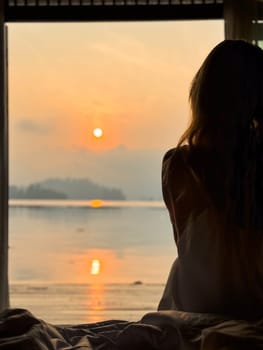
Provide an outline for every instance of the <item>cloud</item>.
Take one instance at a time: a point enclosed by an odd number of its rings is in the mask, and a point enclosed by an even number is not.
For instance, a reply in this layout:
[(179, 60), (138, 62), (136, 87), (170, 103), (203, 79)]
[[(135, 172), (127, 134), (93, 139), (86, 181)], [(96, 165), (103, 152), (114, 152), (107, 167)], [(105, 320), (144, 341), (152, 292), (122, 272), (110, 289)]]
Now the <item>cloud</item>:
[(51, 125), (50, 125), (47, 123), (40, 122), (30, 119), (24, 118), (26, 119), (20, 119), (17, 123), (16, 125), (17, 129), (22, 130), (20, 131), (32, 132), (41, 134), (45, 134), (49, 133), (51, 129)]

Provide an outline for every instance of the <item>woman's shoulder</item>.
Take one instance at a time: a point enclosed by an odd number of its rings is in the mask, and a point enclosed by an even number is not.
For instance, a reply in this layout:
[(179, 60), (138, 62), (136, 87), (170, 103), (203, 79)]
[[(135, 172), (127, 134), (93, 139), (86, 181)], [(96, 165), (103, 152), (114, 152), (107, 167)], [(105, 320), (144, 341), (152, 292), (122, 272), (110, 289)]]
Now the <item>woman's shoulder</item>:
[(179, 167), (187, 164), (189, 157), (189, 146), (185, 145), (183, 146), (182, 146), (170, 149), (164, 154), (163, 159), (163, 166), (167, 167), (167, 166), (171, 167), (175, 168), (173, 167), (179, 168)]
[(205, 151), (197, 148), (192, 148), (187, 145), (183, 145), (183, 146), (170, 149), (165, 154), (163, 158), (162, 173), (163, 184), (167, 184), (170, 182), (184, 184), (190, 185), (190, 183), (195, 184), (199, 186), (202, 184), (200, 179), (204, 177), (204, 172), (207, 167), (210, 163)]
[(163, 159), (162, 176), (162, 185), (164, 196), (169, 207), (172, 202), (177, 204), (181, 209), (184, 208), (186, 213), (193, 210), (198, 213), (210, 204), (207, 194), (202, 175), (202, 170), (205, 166), (205, 152), (199, 149), (192, 148), (186, 145), (184, 146), (171, 149), (166, 152)]
[(181, 146), (169, 149), (164, 155), (163, 160), (163, 162), (168, 161), (179, 162), (183, 160), (185, 160), (186, 157), (189, 153), (189, 147), (188, 145), (185, 145)]
[(213, 165), (214, 158), (211, 153), (203, 149), (196, 147), (191, 147), (187, 145), (182, 146), (170, 149), (164, 154), (163, 161), (163, 165), (167, 164), (171, 167), (174, 167), (178, 169), (183, 168), (188, 168), (188, 170), (195, 171), (199, 172), (198, 169), (200, 170), (208, 165)]
[(188, 171), (187, 169), (188, 167), (187, 163), (189, 162), (187, 160), (189, 156), (189, 147), (185, 145), (185, 146), (178, 147), (170, 149), (164, 154), (162, 165), (162, 178), (164, 183), (170, 182), (169, 181), (169, 179), (173, 179), (173, 181), (176, 179), (184, 177)]

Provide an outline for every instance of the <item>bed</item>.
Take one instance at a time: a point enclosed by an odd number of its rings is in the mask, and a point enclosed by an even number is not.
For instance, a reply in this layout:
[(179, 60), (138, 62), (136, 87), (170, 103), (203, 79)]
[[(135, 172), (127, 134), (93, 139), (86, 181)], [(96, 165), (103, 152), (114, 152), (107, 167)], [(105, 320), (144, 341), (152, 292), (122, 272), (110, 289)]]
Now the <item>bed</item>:
[(244, 320), (234, 320), (224, 316), (205, 314), (197, 314), (174, 311), (164, 311), (148, 313), (139, 322), (131, 322), (123, 320), (110, 320), (91, 324), (69, 325), (53, 325), (37, 318), (27, 310), (21, 309), (7, 309), (0, 314), (0, 350), (11, 350), (137, 350), (193, 350), (197, 349), (208, 350), (254, 350), (263, 349), (263, 319), (255, 322), (248, 322)]

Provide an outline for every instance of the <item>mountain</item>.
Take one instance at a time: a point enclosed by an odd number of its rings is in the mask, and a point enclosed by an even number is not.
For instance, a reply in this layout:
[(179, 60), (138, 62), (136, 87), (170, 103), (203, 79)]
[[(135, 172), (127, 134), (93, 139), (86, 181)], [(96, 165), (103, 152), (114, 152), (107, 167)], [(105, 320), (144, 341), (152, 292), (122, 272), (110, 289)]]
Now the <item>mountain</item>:
[(9, 189), (9, 198), (14, 199), (66, 199), (67, 197), (65, 194), (55, 190), (53, 190), (46, 188), (42, 188), (40, 185), (36, 184), (32, 184), (26, 187), (10, 186)]
[(41, 187), (46, 188), (64, 193), (70, 199), (90, 199), (94, 198), (107, 199), (115, 199), (124, 200), (125, 197), (121, 190), (117, 188), (106, 187), (106, 186), (96, 184), (87, 178), (68, 178), (64, 179), (58, 178), (51, 178), (38, 183)]
[(157, 200), (162, 200), (161, 183), (161, 167), (164, 150), (140, 149), (128, 149), (124, 146), (120, 146), (116, 148), (99, 152), (94, 152), (90, 150), (77, 148), (71, 149), (60, 149), (49, 152), (45, 150), (28, 154), (15, 154), (15, 158), (10, 159), (10, 183), (22, 186), (27, 186), (31, 183), (36, 183), (45, 179), (75, 179), (84, 178), (89, 179), (108, 188), (112, 188), (120, 189), (128, 200), (146, 200), (150, 199)]
[(52, 179), (47, 179), (40, 182), (34, 183), (26, 187), (10, 186), (9, 190), (9, 194), (10, 198), (14, 198), (43, 199), (89, 199), (96, 198), (112, 200), (124, 200), (125, 196), (120, 189), (108, 187), (96, 184), (87, 178), (68, 178), (64, 179), (58, 178), (50, 178)]

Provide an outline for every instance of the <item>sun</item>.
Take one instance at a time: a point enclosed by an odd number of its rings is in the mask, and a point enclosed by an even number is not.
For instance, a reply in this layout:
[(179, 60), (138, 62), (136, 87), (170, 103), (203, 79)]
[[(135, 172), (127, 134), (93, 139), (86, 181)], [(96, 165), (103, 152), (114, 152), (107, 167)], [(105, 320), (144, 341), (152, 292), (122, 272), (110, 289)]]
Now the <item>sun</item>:
[(90, 273), (93, 275), (98, 275), (100, 272), (100, 265), (101, 267), (100, 260), (98, 259), (93, 259), (91, 263), (91, 268)]
[(93, 131), (93, 133), (94, 137), (99, 138), (101, 138), (103, 135), (103, 130), (100, 128), (95, 128)]

